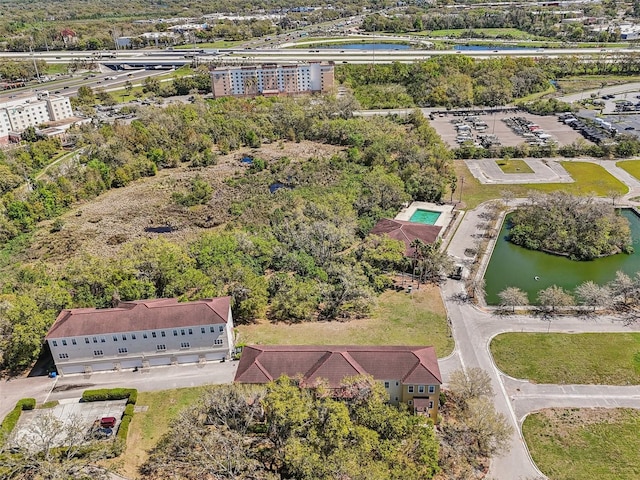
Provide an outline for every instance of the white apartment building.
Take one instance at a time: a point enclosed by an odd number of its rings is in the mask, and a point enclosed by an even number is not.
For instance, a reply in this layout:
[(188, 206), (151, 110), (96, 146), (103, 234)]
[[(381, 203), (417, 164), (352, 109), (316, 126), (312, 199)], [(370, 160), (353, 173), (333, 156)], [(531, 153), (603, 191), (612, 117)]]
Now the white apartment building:
[(36, 127), (44, 123), (58, 121), (73, 117), (71, 105), (67, 97), (50, 95), (47, 91), (36, 94), (23, 94), (10, 99), (0, 99), (0, 145), (8, 143), (10, 132), (14, 132), (19, 133), (31, 126)]
[(102, 309), (86, 308), (65, 310), (61, 312), (45, 337), (56, 365), (58, 374), (86, 373), (187, 363), (198, 363), (229, 358), (234, 348), (232, 315), (229, 296), (190, 302), (178, 302), (176, 298), (122, 302), (115, 308)]
[(218, 67), (211, 70), (212, 90), (215, 97), (236, 96), (281, 95), (320, 92), (330, 91), (334, 86), (334, 64), (317, 63), (283, 65), (269, 64), (235, 67)]

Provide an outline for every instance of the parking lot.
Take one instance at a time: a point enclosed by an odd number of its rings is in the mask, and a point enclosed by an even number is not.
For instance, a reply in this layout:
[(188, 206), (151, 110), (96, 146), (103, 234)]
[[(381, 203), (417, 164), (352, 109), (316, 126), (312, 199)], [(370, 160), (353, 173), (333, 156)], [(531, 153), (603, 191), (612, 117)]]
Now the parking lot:
[[(559, 145), (568, 145), (584, 137), (558, 120), (557, 116), (542, 116), (521, 112), (498, 112), (488, 113), (473, 113), (472, 116), (478, 117), (480, 126), (485, 123), (486, 127), (481, 126), (481, 130), (477, 130), (470, 124), (471, 141), (481, 146), (482, 135), (495, 135), (501, 146), (515, 146), (529, 142), (528, 138), (516, 133), (505, 121), (516, 116), (521, 117), (538, 126), (545, 134), (550, 135), (550, 139), (557, 141)], [(460, 136), (452, 120), (465, 119), (448, 112), (447, 114), (435, 115), (431, 123), (438, 133), (447, 144), (454, 148), (460, 145), (457, 141)]]
[(57, 446), (62, 446), (68, 437), (68, 432), (72, 430), (77, 433), (89, 435), (96, 424), (102, 417), (114, 417), (118, 420), (112, 431), (117, 431), (118, 425), (124, 411), (127, 400), (89, 402), (81, 403), (78, 398), (73, 399), (61, 400), (59, 405), (52, 408), (23, 411), (14, 433), (13, 444), (19, 445), (23, 447), (40, 446), (46, 437), (53, 437), (52, 445)]

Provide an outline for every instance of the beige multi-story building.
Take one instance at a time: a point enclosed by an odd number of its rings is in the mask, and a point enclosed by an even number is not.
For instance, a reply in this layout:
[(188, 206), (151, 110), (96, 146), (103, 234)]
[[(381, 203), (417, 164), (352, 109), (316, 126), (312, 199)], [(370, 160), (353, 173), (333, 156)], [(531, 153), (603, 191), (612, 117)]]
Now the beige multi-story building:
[(285, 65), (269, 64), (235, 67), (216, 67), (211, 70), (212, 91), (215, 98), (229, 96), (248, 97), (263, 95), (267, 96), (322, 92), (329, 92), (335, 85), (333, 63), (322, 63), (317, 62), (301, 65), (293, 64)]
[(188, 302), (178, 302), (176, 298), (120, 302), (116, 308), (95, 309), (85, 308), (65, 310), (61, 312), (45, 337), (56, 365), (57, 371), (60, 375), (135, 368), (145, 368), (163, 365), (205, 362), (230, 358), (234, 347), (232, 315), (229, 296)]
[(241, 383), (263, 384), (275, 380), (284, 375), (300, 380), (300, 386), (312, 387), (318, 383), (326, 385), (330, 388), (338, 388), (346, 376), (369, 375), (383, 384), (392, 404), (404, 403), (415, 413), (437, 420), (440, 387), (442, 380), (434, 347), (416, 346), (316, 346), (254, 345), (244, 347), (234, 381)]
[(10, 133), (13, 132), (19, 133), (31, 126), (35, 127), (50, 122), (55, 122), (67, 119), (73, 117), (71, 105), (67, 97), (52, 95), (45, 91), (37, 94), (23, 94), (7, 100), (0, 100), (0, 145), (8, 143)]

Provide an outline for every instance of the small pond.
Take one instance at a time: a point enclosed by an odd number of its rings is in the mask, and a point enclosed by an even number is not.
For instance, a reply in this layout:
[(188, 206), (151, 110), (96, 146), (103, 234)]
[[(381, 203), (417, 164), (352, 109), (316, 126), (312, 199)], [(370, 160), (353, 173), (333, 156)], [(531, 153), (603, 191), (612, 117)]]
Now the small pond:
[(640, 218), (632, 209), (623, 209), (622, 213), (630, 222), (634, 250), (633, 254), (619, 254), (588, 261), (574, 261), (567, 258), (526, 249), (511, 243), (507, 240), (507, 221), (504, 222), (489, 264), (485, 273), (486, 291), (486, 300), (489, 305), (495, 305), (499, 303), (498, 293), (510, 286), (517, 287), (528, 293), (530, 303), (535, 303), (537, 292), (554, 284), (572, 291), (577, 285), (590, 280), (598, 284), (604, 284), (615, 278), (616, 271), (621, 270), (631, 277), (640, 270)]

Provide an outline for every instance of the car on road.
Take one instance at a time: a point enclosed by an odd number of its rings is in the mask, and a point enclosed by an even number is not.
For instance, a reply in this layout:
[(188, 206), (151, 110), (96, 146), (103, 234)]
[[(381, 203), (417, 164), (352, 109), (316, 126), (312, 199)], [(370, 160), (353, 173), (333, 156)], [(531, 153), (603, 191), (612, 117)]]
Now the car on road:
[(629, 127), (625, 127), (625, 130), (629, 131), (631, 130), (635, 130), (635, 127), (631, 126), (627, 126)]
[(62, 93), (58, 90), (54, 91), (54, 94), (58, 94)]

